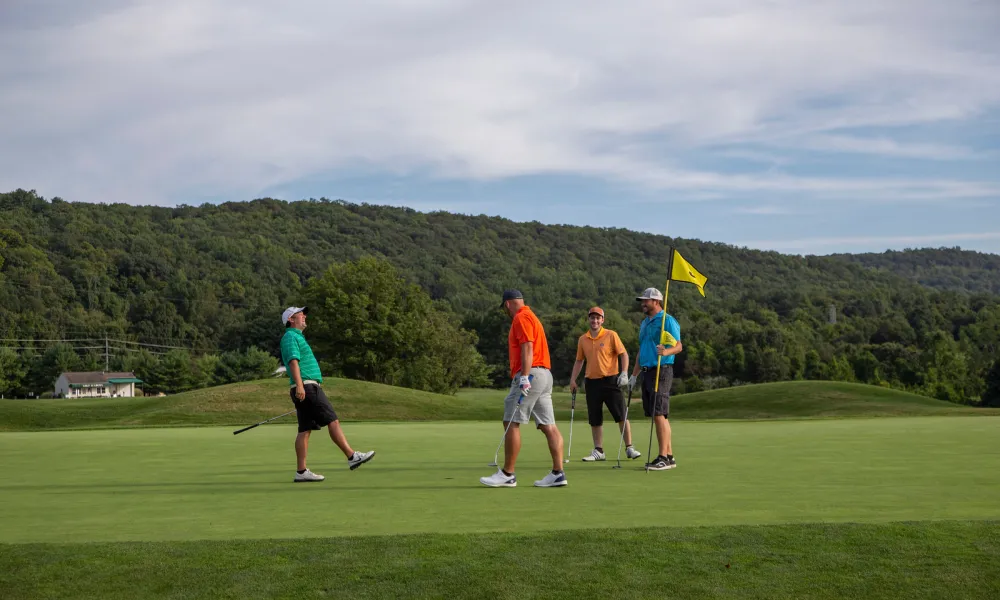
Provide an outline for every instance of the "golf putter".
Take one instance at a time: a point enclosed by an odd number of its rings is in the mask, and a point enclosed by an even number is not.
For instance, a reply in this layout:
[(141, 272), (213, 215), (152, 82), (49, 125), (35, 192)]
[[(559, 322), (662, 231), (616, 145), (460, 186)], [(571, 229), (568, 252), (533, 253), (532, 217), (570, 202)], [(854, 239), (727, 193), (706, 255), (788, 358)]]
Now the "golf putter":
[(625, 431), (625, 429), (628, 425), (628, 416), (632, 394), (632, 386), (629, 386), (628, 396), (620, 438), (617, 460), (616, 464), (611, 467), (614, 469), (622, 469), (620, 459)]
[[(508, 422), (504, 432), (504, 433), (496, 450), (494, 460), (487, 465), (493, 467), (498, 467), (499, 452), (504, 443), (508, 431), (513, 420)], [(517, 404), (515, 408), (515, 413), (519, 408), (522, 401), (526, 394), (522, 392), (519, 396)], [(529, 382), (534, 377), (529, 375)]]
[(297, 411), (293, 410), (283, 414), (252, 425), (238, 430), (233, 432), (233, 435), (236, 435), (262, 425), (296, 412)]
[(566, 459), (564, 459), (564, 463), (570, 463), (572, 445), (573, 431), (573, 426), (575, 413), (576, 391), (573, 391), (571, 395), (571, 426), (570, 430), (569, 443), (568, 454)]

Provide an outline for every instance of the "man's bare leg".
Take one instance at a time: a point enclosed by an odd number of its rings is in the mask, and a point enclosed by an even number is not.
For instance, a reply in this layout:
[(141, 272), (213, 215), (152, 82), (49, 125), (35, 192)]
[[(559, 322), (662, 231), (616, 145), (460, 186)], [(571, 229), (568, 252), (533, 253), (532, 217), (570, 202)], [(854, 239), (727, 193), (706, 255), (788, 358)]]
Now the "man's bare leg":
[(311, 432), (309, 431), (297, 433), (294, 446), (295, 447), (297, 462), (297, 470), (302, 471), (306, 469), (306, 462), (308, 443)]
[(632, 442), (630, 422), (626, 420), (618, 423), (619, 428), (620, 432), (624, 431), (624, 442), (626, 446), (631, 446)]
[(345, 436), (339, 424), (339, 420), (335, 420), (328, 425), (329, 434), (332, 440), (345, 455), (349, 460), (355, 453), (347, 441)]
[[(509, 427), (504, 443), (505, 454), (503, 471), (512, 475), (515, 471), (516, 462), (521, 446), (521, 440), (519, 427), (519, 423), (509, 423)], [(508, 423), (506, 421), (503, 427), (507, 428)]]
[(595, 448), (603, 448), (603, 426), (592, 426), (592, 436)]
[(539, 428), (545, 436), (547, 440), (549, 449), (553, 462), (553, 471), (562, 471), (563, 467), (563, 438), (557, 426), (553, 424), (540, 426)]
[(665, 457), (672, 455), (671, 438), (671, 430), (669, 422), (664, 416), (658, 414), (654, 419), (660, 455)]

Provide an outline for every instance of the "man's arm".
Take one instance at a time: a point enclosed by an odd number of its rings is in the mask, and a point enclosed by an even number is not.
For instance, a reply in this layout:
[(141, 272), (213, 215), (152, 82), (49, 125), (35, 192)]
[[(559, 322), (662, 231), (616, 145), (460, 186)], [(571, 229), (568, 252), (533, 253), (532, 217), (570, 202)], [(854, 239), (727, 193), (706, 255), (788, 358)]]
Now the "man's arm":
[(305, 394), (303, 382), (302, 382), (298, 359), (289, 360), (288, 369), (295, 384), (295, 396), (300, 401), (305, 399)]
[(521, 354), (522, 364), (521, 375), (525, 377), (529, 376), (532, 367), (533, 357), (533, 342), (528, 341), (521, 344)]
[(619, 355), (619, 359), (621, 367), (620, 372), (623, 373), (627, 373), (629, 365), (629, 357), (626, 350)]
[[(570, 388), (571, 392), (575, 392), (578, 387), (576, 382), (579, 375), (584, 362), (583, 360), (576, 360), (572, 372), (571, 377)], [(627, 363), (627, 357), (626, 359), (626, 365)]]
[(659, 356), (665, 357), (673, 355), (680, 353), (683, 349), (682, 343), (678, 340), (674, 346), (666, 347), (662, 345), (658, 345), (657, 348)]
[(675, 343), (671, 346), (664, 346), (662, 343), (657, 346), (657, 354), (662, 357), (666, 357), (680, 353), (684, 349), (680, 339), (680, 331), (679, 324), (671, 318), (666, 324), (664, 328), (664, 333), (669, 334), (668, 341), (672, 341)]

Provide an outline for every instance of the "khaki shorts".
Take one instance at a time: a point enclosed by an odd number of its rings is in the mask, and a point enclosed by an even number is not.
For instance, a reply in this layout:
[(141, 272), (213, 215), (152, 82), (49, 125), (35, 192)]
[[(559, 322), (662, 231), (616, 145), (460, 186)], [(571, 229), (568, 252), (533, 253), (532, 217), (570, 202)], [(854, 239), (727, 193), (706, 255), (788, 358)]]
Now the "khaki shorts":
[(533, 417), (537, 426), (554, 425), (555, 421), (552, 402), (553, 379), (550, 370), (538, 367), (530, 370), (531, 382), (531, 388), (518, 407), (518, 400), (521, 396), (521, 392), (518, 382), (519, 378), (513, 379), (509, 393), (505, 399), (504, 422), (512, 422), (522, 424), (529, 422), (529, 417)]

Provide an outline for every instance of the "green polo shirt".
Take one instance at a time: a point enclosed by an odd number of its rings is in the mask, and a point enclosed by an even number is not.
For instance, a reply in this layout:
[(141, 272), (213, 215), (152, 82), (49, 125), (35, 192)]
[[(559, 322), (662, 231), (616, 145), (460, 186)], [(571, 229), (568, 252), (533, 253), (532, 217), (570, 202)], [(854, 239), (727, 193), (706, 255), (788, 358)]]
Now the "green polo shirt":
[(322, 383), (321, 371), (312, 351), (302, 332), (294, 327), (288, 327), (281, 340), (281, 348), (282, 360), (287, 370), (291, 386), (296, 384), (289, 365), (292, 360), (298, 360), (301, 380), (314, 380)]

